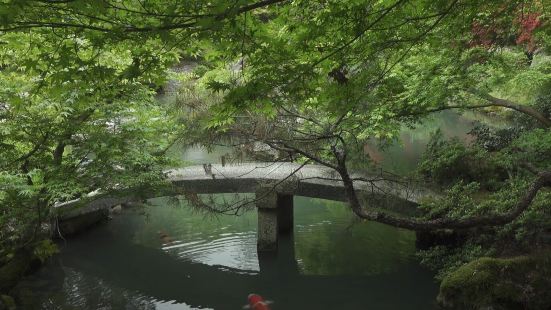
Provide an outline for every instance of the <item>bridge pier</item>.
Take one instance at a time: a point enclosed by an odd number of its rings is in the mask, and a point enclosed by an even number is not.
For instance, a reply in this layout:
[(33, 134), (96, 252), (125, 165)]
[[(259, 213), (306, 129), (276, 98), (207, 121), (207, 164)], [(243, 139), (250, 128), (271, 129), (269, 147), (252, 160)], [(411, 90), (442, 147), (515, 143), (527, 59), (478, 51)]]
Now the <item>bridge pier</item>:
[(278, 230), (280, 234), (287, 234), (292, 232), (294, 224), (293, 211), (293, 205), (294, 195), (278, 193), (277, 196), (278, 223)]
[(271, 187), (266, 186), (262, 186), (256, 189), (256, 205), (258, 213), (257, 248), (258, 252), (272, 251), (276, 251), (278, 247), (278, 235), (281, 233), (288, 233), (292, 231), (293, 225), (293, 195), (288, 194), (278, 193)]
[(289, 234), (290, 235), (279, 235), (278, 246), (277, 251), (268, 251), (258, 252), (258, 259), (260, 271), (260, 276), (263, 281), (276, 281), (280, 282), (299, 275), (299, 269), (298, 264), (295, 258), (294, 242), (293, 235)]

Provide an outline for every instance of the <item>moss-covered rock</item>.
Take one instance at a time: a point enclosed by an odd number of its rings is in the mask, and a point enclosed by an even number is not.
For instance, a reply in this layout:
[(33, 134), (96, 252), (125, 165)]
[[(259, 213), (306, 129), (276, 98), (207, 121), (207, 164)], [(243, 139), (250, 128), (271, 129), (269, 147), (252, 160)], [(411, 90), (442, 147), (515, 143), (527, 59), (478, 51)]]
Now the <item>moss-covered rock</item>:
[(108, 209), (100, 209), (94, 211), (85, 213), (59, 222), (59, 229), (62, 236), (66, 236), (75, 235), (79, 233), (83, 232), (98, 224), (107, 220), (109, 215)]
[(34, 243), (27, 247), (19, 249), (14, 253), (9, 255), (10, 259), (6, 261), (3, 265), (0, 265), (0, 293), (8, 293), (18, 282), (24, 275), (31, 273), (38, 269), (44, 261), (57, 252), (57, 247), (50, 239), (46, 239)]
[(33, 255), (31, 250), (27, 249), (21, 249), (15, 253), (12, 259), (2, 266), (0, 268), (0, 293), (7, 293), (19, 280), (29, 269), (32, 263), (33, 259)]
[(0, 295), (0, 310), (14, 310), (16, 309), (16, 305), (14, 300), (11, 296), (7, 295)]
[(551, 309), (551, 250), (531, 256), (522, 256), (511, 258), (481, 258), (463, 266), (443, 279), (438, 298), (439, 305), (445, 309), (523, 309), (546, 310)]

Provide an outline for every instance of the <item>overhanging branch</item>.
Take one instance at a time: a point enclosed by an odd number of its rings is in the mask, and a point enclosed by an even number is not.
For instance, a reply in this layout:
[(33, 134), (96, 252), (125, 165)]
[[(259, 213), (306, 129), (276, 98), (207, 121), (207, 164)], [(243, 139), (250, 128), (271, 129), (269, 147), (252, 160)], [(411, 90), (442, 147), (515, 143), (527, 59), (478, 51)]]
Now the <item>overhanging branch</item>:
[(496, 106), (507, 108), (527, 115), (537, 120), (544, 128), (551, 128), (551, 119), (547, 118), (546, 116), (537, 110), (529, 106), (522, 105), (505, 99), (495, 97), (485, 92), (475, 89), (469, 89), (467, 92), (487, 101), (487, 103), (474, 105), (447, 105), (418, 112), (398, 114), (401, 116), (410, 116), (426, 114), (447, 110), (456, 109), (477, 109)]
[(551, 170), (539, 173), (523, 196), (513, 209), (505, 213), (501, 214), (478, 216), (460, 219), (450, 219), (444, 218), (424, 221), (394, 216), (387, 213), (365, 209), (361, 205), (354, 191), (353, 185), (351, 180), (344, 181), (346, 193), (354, 213), (361, 218), (387, 224), (396, 227), (420, 231), (439, 229), (464, 229), (485, 226), (497, 226), (509, 223), (515, 219), (529, 207), (539, 191), (544, 187), (551, 187)]
[[(90, 30), (102, 32), (111, 32), (119, 30), (123, 32), (131, 33), (136, 32), (146, 32), (167, 31), (181, 29), (190, 29), (198, 26), (201, 19), (212, 18), (216, 21), (221, 21), (234, 16), (238, 15), (260, 8), (279, 3), (289, 1), (287, 0), (263, 0), (236, 8), (228, 9), (221, 13), (217, 14), (199, 14), (194, 16), (195, 21), (175, 22), (160, 26), (147, 26), (139, 27), (132, 25), (121, 27), (117, 26), (105, 27), (98, 24), (94, 25), (90, 24), (53, 21), (45, 19), (41, 20), (35, 20), (19, 21), (0, 29), (5, 32), (34, 28), (73, 28), (85, 30)], [(54, 5), (53, 10), (59, 10), (58, 4), (61, 5), (72, 2), (71, 0), (62, 0), (58, 1), (54, 0), (47, 1), (43, 0), (38, 2)], [(130, 13), (140, 14), (144, 12), (126, 10)], [(96, 16), (92, 18), (96, 20), (100, 17)], [(159, 14), (158, 17), (163, 17), (163, 14)], [(120, 8), (115, 7), (111, 7), (116, 10)], [(77, 15), (82, 15), (75, 12), (73, 13)]]
[(547, 128), (551, 127), (551, 120), (544, 116), (543, 114), (529, 106), (521, 105), (508, 100), (494, 97), (487, 93), (476, 89), (470, 88), (468, 92), (477, 96), (489, 102), (493, 105), (498, 106), (509, 108), (528, 115), (534, 118)]

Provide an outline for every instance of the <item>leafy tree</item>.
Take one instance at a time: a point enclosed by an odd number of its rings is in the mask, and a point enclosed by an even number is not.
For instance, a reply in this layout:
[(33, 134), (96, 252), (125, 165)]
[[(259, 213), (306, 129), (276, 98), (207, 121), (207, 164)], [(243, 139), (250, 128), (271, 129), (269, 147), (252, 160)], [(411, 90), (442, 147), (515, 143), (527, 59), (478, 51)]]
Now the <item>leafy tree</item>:
[[(163, 154), (180, 131), (176, 119), (154, 101), (155, 91), (150, 86), (161, 83), (167, 67), (177, 59), (176, 53), (159, 50), (160, 42), (154, 39), (148, 40), (138, 47), (132, 48), (125, 42), (114, 43), (99, 48), (85, 37), (78, 37), (72, 32), (33, 31), (29, 32), (3, 34), (0, 49), (0, 83), (2, 87), (0, 94), (0, 121), (2, 125), (0, 133), (1, 153), (0, 195), (2, 247), (5, 242), (21, 246), (36, 239), (42, 222), (47, 220), (49, 208), (56, 203), (74, 199), (98, 189), (107, 192), (149, 185), (163, 179), (162, 169), (169, 161)], [(138, 65), (136, 56), (142, 59)]]
[[(1, 178), (10, 184), (2, 199), (25, 196), (28, 202), (68, 199), (97, 186), (112, 188), (126, 184), (99, 177), (120, 165), (129, 174), (163, 164), (154, 156), (160, 147), (143, 138), (129, 144), (150, 152), (129, 152), (140, 160), (133, 160), (119, 151), (128, 139), (159, 134), (140, 126), (132, 127), (138, 131), (126, 136), (124, 130), (109, 132), (107, 123), (117, 119), (125, 126), (141, 119), (136, 113), (144, 108), (161, 113), (147, 103), (152, 89), (162, 85), (163, 71), (178, 58), (175, 53), (200, 59), (201, 64), (195, 71), (198, 88), (215, 93), (216, 100), (201, 105), (198, 124), (212, 132), (224, 132), (239, 136), (242, 142), (262, 142), (292, 158), (332, 167), (343, 181), (350, 206), (358, 217), (399, 227), (422, 231), (438, 229), (497, 229), (497, 237), (526, 232), (531, 220), (544, 219), (537, 227), (545, 231), (547, 187), (551, 186), (551, 163), (548, 159), (550, 118), (547, 98), (550, 84), (550, 35), (548, 1), (415, 0), (293, 1), (276, 0), (240, 1), (143, 1), (24, 0), (0, 3), (0, 30), (3, 34), (2, 71), (3, 95), (0, 118), (11, 129), (2, 132), (2, 151), (10, 161)], [(351, 169), (372, 167), (362, 145), (375, 138), (382, 144), (393, 142), (402, 125), (414, 126), (433, 112), (452, 109), (485, 109), (509, 110), (523, 117), (514, 135), (491, 150), (483, 147), (484, 136), (479, 134), (476, 150), (447, 141), (427, 154), (426, 174), (432, 178), (463, 158), (484, 159), (492, 174), (474, 175), (474, 167), (466, 163), (460, 180), (452, 180), (445, 198), (425, 204), (425, 217), (411, 219), (394, 215), (363, 204), (355, 192), (357, 182), (374, 182), (351, 177)], [(94, 184), (65, 183), (68, 169), (88, 154), (99, 154), (84, 170)], [(489, 178), (486, 197), (479, 198), (480, 179)], [(474, 240), (470, 253), (478, 253), (478, 240)], [(103, 139), (113, 148), (100, 146)], [(161, 132), (167, 132), (162, 121)]]
[[(508, 180), (529, 179), (528, 170), (537, 174), (516, 205), (502, 213), (488, 212), (470, 217), (445, 216), (429, 220), (416, 220), (401, 218), (363, 206), (357, 197), (348, 167), (350, 154), (359, 153), (368, 139), (393, 140), (403, 122), (413, 125), (432, 112), (448, 109), (469, 109), (496, 106), (523, 113), (544, 128), (548, 128), (551, 122), (543, 112), (529, 106), (535, 91), (541, 89), (548, 80), (547, 31), (539, 22), (527, 28), (522, 23), (524, 14), (538, 14), (538, 18), (546, 19), (541, 2), (494, 1), (488, 4), (474, 1), (413, 2), (409, 1), (305, 2), (299, 2), (281, 8), (281, 12), (266, 20), (262, 15), (238, 16), (243, 29), (241, 41), (232, 37), (217, 43), (217, 49), (235, 53), (216, 54), (222, 67), (240, 59), (239, 77), (228, 82), (211, 78), (210, 87), (225, 94), (224, 101), (214, 107), (216, 117), (210, 125), (216, 127), (232, 126), (233, 117), (239, 116), (240, 120), (231, 131), (243, 133), (243, 139), (262, 141), (275, 149), (298, 155), (336, 170), (343, 180), (352, 209), (360, 217), (400, 227), (418, 230), (502, 225), (511, 222), (526, 210), (539, 191), (550, 184), (551, 174), (545, 164), (537, 171), (520, 169)], [(480, 27), (485, 28), (485, 36), (492, 34), (491, 42), (482, 37)], [(530, 47), (524, 45), (527, 30), (530, 34)], [(212, 58), (212, 53), (207, 50), (205, 55)], [(506, 157), (511, 162), (512, 151)]]

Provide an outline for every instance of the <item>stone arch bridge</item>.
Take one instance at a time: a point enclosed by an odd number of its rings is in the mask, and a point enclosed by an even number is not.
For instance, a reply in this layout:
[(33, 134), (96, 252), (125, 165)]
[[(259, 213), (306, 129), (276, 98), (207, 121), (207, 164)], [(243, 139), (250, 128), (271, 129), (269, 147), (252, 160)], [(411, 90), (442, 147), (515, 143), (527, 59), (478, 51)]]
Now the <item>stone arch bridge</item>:
[[(53, 212), (56, 216), (57, 228), (70, 233), (74, 226), (89, 225), (104, 217), (108, 210), (116, 205), (154, 197), (176, 195), (182, 191), (200, 194), (229, 193), (256, 193), (255, 203), (258, 213), (257, 245), (259, 251), (272, 251), (277, 249), (278, 235), (291, 232), (293, 227), (293, 195), (341, 201), (346, 200), (342, 183), (334, 170), (320, 165), (303, 165), (286, 162), (258, 163), (259, 162), (234, 165), (198, 165), (166, 171), (168, 185), (166, 190), (115, 196), (109, 196), (93, 193), (83, 200), (78, 199), (58, 204), (53, 207)], [(412, 190), (411, 186), (398, 186), (394, 183), (372, 176), (373, 182), (357, 182), (356, 189), (365, 202), (380, 208), (410, 214), (414, 212), (419, 196), (428, 194), (426, 191)], [(370, 179), (370, 175), (363, 178)]]

